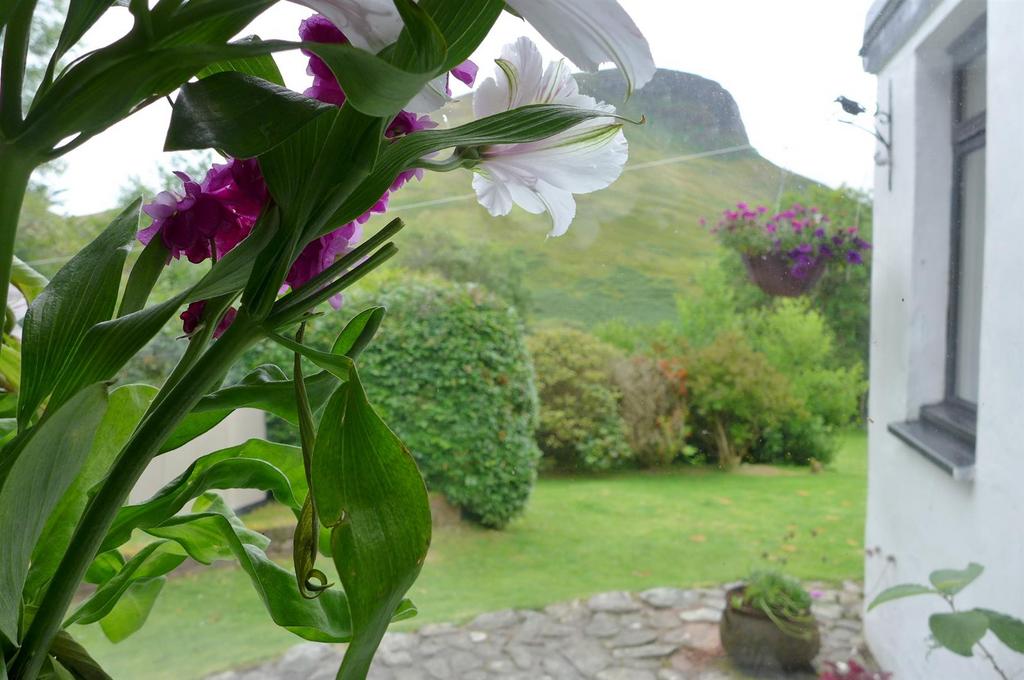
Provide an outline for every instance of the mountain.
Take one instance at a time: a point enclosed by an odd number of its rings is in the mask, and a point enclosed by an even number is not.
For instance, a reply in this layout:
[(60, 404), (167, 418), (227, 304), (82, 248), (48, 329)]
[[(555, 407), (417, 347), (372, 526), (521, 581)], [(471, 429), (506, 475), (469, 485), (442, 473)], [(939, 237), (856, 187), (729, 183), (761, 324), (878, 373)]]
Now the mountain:
[[(694, 290), (696, 279), (719, 249), (712, 236), (698, 223), (700, 216), (711, 218), (740, 200), (773, 206), (781, 191), (800, 188), (810, 182), (767, 161), (750, 147), (740, 113), (733, 97), (717, 83), (692, 74), (659, 69), (653, 80), (618, 109), (631, 119), (646, 118), (645, 125), (626, 125), (631, 158), (621, 178), (607, 190), (577, 197), (577, 216), (567, 235), (554, 239), (545, 238), (550, 221), (515, 208), (509, 217), (492, 218), (474, 200), (468, 171), (429, 175), (420, 183), (413, 183), (394, 196), (389, 217), (402, 216), (408, 226), (397, 242), (401, 249), (403, 239), (455, 238), (465, 242), (482, 242), (512, 254), (527, 266), (526, 284), (532, 297), (532, 317), (541, 321), (559, 319), (589, 325), (617, 317), (635, 323), (653, 323), (675, 316), (675, 296)], [(612, 70), (578, 76), (581, 90), (611, 103), (621, 103), (625, 87), (620, 73)], [(455, 122), (464, 118), (463, 101), (447, 117)]]

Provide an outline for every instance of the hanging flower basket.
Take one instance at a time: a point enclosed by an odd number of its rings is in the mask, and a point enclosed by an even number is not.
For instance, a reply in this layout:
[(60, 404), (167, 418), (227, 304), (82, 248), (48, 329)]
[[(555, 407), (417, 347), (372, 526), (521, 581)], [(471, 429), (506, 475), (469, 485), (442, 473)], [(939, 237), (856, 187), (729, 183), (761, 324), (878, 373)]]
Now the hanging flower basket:
[(786, 297), (798, 297), (810, 291), (820, 278), (826, 267), (826, 259), (820, 258), (805, 267), (794, 267), (793, 261), (788, 255), (779, 253), (752, 254), (743, 254), (742, 258), (751, 281), (768, 295)]
[(751, 281), (771, 296), (797, 297), (810, 291), (830, 264), (835, 267), (858, 266), (864, 263), (864, 253), (872, 246), (858, 235), (857, 227), (839, 227), (831, 223), (830, 219), (815, 207), (808, 207), (795, 203), (784, 211), (771, 215), (764, 206), (751, 207), (740, 201), (735, 209), (725, 210), (721, 220), (711, 230), (723, 245), (736, 251), (741, 255)]

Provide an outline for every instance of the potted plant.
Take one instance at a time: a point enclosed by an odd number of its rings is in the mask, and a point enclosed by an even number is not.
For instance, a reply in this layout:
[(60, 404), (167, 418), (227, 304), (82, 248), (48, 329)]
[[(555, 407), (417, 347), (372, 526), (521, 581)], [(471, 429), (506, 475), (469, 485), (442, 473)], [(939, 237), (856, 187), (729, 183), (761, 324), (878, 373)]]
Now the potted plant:
[(747, 670), (761, 672), (781, 669), (785, 671), (806, 669), (820, 649), (820, 637), (816, 619), (810, 612), (811, 596), (796, 579), (774, 571), (759, 571), (753, 573), (746, 583), (727, 591), (727, 604), (720, 623), (720, 634), (724, 649), (735, 664)]
[(745, 203), (740, 201), (734, 209), (725, 210), (721, 219), (712, 230), (723, 245), (740, 252), (751, 280), (769, 295), (792, 297), (804, 294), (813, 287), (828, 266), (858, 266), (864, 263), (863, 252), (870, 248), (870, 244), (859, 237), (857, 227), (835, 227), (828, 217), (815, 207), (808, 208), (798, 203), (772, 216), (763, 205), (752, 209)]

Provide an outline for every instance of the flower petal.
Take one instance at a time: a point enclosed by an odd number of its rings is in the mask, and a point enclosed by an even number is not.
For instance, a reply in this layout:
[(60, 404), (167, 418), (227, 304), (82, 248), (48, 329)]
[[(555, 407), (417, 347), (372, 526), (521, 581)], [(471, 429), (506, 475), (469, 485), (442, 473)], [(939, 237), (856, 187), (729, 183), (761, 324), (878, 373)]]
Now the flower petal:
[(588, 71), (596, 71), (601, 64), (610, 61), (615, 63), (624, 74), (627, 84), (627, 95), (642, 87), (653, 77), (656, 69), (648, 43), (633, 21), (616, 0), (507, 0), (509, 6), (517, 12), (557, 49), (581, 68)]
[(403, 28), (403, 23), (392, 0), (291, 0), (321, 14), (337, 27), (354, 46), (376, 53), (397, 40)]
[(505, 184), (494, 181), (482, 173), (478, 172), (473, 175), (472, 185), (480, 205), (487, 209), (490, 215), (495, 217), (508, 215), (511, 211), (513, 204), (511, 194)]

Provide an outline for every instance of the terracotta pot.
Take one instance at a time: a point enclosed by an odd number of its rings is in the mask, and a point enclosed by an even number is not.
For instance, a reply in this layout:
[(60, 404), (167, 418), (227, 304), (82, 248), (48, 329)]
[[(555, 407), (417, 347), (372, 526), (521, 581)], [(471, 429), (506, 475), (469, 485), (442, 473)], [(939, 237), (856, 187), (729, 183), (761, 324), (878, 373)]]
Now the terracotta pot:
[(825, 269), (826, 263), (825, 259), (820, 259), (811, 266), (804, 277), (796, 277), (791, 273), (792, 261), (783, 253), (766, 253), (757, 255), (743, 254), (742, 257), (750, 279), (766, 293), (773, 296), (796, 297), (805, 294), (817, 283)]
[(720, 633), (722, 645), (732, 661), (741, 668), (756, 673), (763, 673), (781, 670), (786, 671), (808, 669), (820, 648), (820, 635), (816, 620), (801, 623), (787, 622), (802, 631), (801, 637), (782, 632), (762, 611), (748, 607), (737, 609), (731, 605), (735, 597), (742, 597), (745, 588), (741, 586), (726, 592), (726, 607), (720, 622)]

